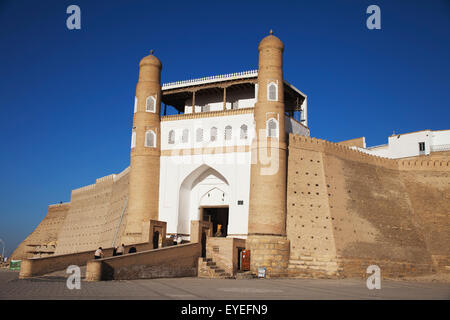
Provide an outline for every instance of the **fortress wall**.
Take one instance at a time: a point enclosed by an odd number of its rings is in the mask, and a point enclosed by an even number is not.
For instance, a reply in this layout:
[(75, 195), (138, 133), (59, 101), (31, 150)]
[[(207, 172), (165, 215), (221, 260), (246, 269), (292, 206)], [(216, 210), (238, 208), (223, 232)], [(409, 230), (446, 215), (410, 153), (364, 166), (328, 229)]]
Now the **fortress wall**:
[[(448, 163), (444, 161), (422, 163), (392, 160), (371, 156), (344, 146), (317, 139), (291, 135), (289, 147), (288, 178), (287, 231), (291, 244), (290, 270), (297, 270), (302, 268), (314, 276), (322, 269), (327, 275), (358, 276), (366, 277), (366, 267), (371, 264), (377, 264), (382, 269), (382, 275), (394, 277), (429, 273), (433, 271), (433, 260), (441, 266), (448, 265), (448, 239), (449, 232), (448, 169)], [(329, 270), (323, 270), (326, 265)]]
[[(129, 177), (128, 173), (130, 168), (126, 168), (121, 174), (114, 176), (114, 183), (112, 187), (112, 193), (109, 208), (105, 218), (105, 223), (100, 238), (100, 246), (105, 247), (111, 247), (114, 245), (119, 245), (122, 241), (122, 237), (124, 233), (127, 219), (127, 211), (125, 207), (128, 194)], [(115, 243), (113, 244), (114, 239)]]
[(128, 191), (128, 176), (126, 168), (125, 172), (118, 175), (111, 175), (98, 179), (95, 184), (76, 189), (72, 191), (71, 202), (71, 207), (63, 224), (58, 239), (58, 243), (55, 254), (65, 254), (83, 251), (94, 250), (100, 246), (111, 247), (113, 239)]
[(426, 160), (422, 158), (418, 157), (418, 159), (404, 160), (397, 160), (398, 162), (399, 169), (404, 171), (409, 170), (418, 171), (416, 170), (423, 171), (450, 171), (450, 160), (445, 159), (441, 156), (435, 158)]
[(70, 208), (70, 203), (64, 203), (62, 204), (57, 204), (48, 206), (48, 213), (36, 228), (16, 249), (11, 256), (11, 259), (16, 260), (21, 260), (35, 256), (32, 252), (28, 252), (35, 248), (39, 250), (38, 246), (43, 246), (47, 245), (48, 248), (52, 248), (52, 244), (56, 244), (58, 234)]
[(365, 142), (365, 137), (358, 137), (360, 138), (356, 138), (348, 140), (338, 142), (338, 144), (339, 144), (350, 147), (355, 146), (355, 147), (364, 148), (366, 147)]
[(290, 241), (290, 255), (288, 271), (290, 276), (307, 276), (336, 275), (338, 271), (336, 260), (336, 251), (328, 201), (322, 153), (317, 150), (299, 148), (291, 141), (289, 148), (287, 198), (287, 221), (286, 226), (287, 236)]
[(338, 260), (345, 276), (357, 276), (366, 277), (366, 270), (369, 265), (375, 264), (380, 267), (383, 276), (394, 277), (432, 273), (432, 262), (423, 233), (418, 222), (406, 187), (402, 180), (400, 170), (350, 160), (330, 154), (325, 154), (324, 165), (327, 176), (327, 183), (329, 190), (330, 209), (335, 237)]
[(423, 170), (410, 170), (401, 172), (401, 176), (407, 189), (415, 215), (418, 227), (422, 230), (427, 247), (432, 257), (433, 262), (436, 269), (441, 272), (449, 272), (450, 260), (450, 169), (437, 171)]

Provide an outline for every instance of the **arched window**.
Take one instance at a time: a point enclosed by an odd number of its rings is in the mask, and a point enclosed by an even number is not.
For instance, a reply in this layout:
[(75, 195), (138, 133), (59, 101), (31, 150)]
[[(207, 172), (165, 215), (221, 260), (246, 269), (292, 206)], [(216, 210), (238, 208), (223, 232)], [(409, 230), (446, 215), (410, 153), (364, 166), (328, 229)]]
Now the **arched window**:
[(196, 131), (196, 142), (202, 142), (203, 140), (203, 130), (202, 128), (198, 128)]
[(248, 138), (247, 129), (247, 125), (243, 124), (240, 128), (240, 139), (246, 139)]
[(229, 125), (228, 124), (225, 128), (224, 134), (225, 140), (231, 140), (232, 136), (232, 127)]
[(267, 137), (278, 137), (278, 122), (276, 119), (272, 118), (268, 120), (266, 124), (267, 132)]
[(151, 96), (148, 96), (146, 100), (146, 112), (155, 112), (156, 108), (156, 101), (155, 97)]
[(267, 99), (270, 101), (278, 101), (278, 86), (275, 82), (271, 82), (268, 84), (267, 91)]
[(131, 148), (134, 148), (136, 145), (136, 132), (132, 132), (131, 143)]
[(210, 131), (210, 141), (216, 141), (217, 139), (217, 129), (216, 127), (212, 127)]
[(174, 130), (170, 130), (168, 137), (168, 143), (170, 144), (174, 144), (175, 142), (175, 134)]
[(145, 146), (148, 147), (156, 147), (156, 134), (151, 130), (147, 130), (145, 136)]
[(135, 97), (134, 108), (134, 113), (138, 112), (137, 111), (137, 97)]
[(188, 129), (184, 129), (182, 133), (182, 143), (187, 143), (189, 139), (189, 131)]

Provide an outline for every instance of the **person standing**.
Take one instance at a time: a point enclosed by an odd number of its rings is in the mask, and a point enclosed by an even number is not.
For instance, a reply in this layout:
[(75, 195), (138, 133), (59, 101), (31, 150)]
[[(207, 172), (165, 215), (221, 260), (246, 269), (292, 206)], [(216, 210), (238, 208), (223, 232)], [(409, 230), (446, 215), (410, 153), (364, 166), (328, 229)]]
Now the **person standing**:
[(102, 247), (100, 247), (95, 251), (94, 256), (95, 259), (99, 259), (103, 258), (104, 254), (103, 255)]
[(217, 230), (215, 234), (215, 237), (223, 237), (222, 229), (221, 231), (222, 225), (220, 224), (217, 225)]
[(121, 244), (117, 250), (117, 255), (119, 256), (123, 255), (125, 251), (125, 247), (124, 244)]

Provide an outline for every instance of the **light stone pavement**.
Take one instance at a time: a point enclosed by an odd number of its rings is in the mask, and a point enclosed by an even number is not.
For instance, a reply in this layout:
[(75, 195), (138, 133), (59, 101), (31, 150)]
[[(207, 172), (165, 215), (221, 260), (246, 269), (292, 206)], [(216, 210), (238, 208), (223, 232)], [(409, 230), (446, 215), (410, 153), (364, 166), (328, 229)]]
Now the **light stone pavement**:
[(258, 299), (294, 300), (301, 299), (344, 299), (450, 299), (450, 283), (430, 283), (382, 280), (381, 290), (367, 290), (364, 279), (325, 280), (301, 279), (257, 279), (245, 280), (223, 279), (180, 278), (160, 279), (150, 279), (119, 281), (88, 282), (82, 281), (80, 290), (69, 290), (66, 286), (66, 278), (62, 275), (55, 275), (24, 280), (18, 279), (18, 272), (0, 269), (0, 300), (9, 299), (140, 299), (200, 300), (221, 299), (227, 300)]

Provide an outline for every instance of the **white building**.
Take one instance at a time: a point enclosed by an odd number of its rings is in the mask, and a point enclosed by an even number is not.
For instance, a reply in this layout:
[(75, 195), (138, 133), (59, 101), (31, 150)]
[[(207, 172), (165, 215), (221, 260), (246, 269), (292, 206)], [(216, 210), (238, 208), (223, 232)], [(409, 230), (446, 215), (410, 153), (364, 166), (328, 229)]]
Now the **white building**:
[[(248, 230), (250, 190), (251, 153), (250, 148), (255, 132), (254, 106), (257, 99), (258, 83), (257, 85), (258, 70), (251, 71), (171, 83), (162, 85), (162, 101), (164, 113), (168, 104), (178, 110), (180, 114), (161, 116), (161, 143), (159, 200), (159, 220), (167, 221), (167, 234), (177, 234), (188, 238), (190, 231), (190, 221), (211, 218), (215, 232), (218, 224), (223, 225), (224, 236), (246, 238)], [(307, 126), (307, 96), (284, 80), (285, 126), (286, 134), (293, 133), (309, 136), (309, 130)]]
[(365, 147), (365, 141), (364, 144), (364, 148), (352, 147), (366, 153), (377, 156), (394, 159), (411, 157), (423, 155), (428, 155), (433, 152), (446, 151), (450, 150), (450, 130), (441, 130), (437, 131), (425, 130), (402, 134), (395, 134), (388, 137), (388, 144), (386, 144), (370, 147)]

